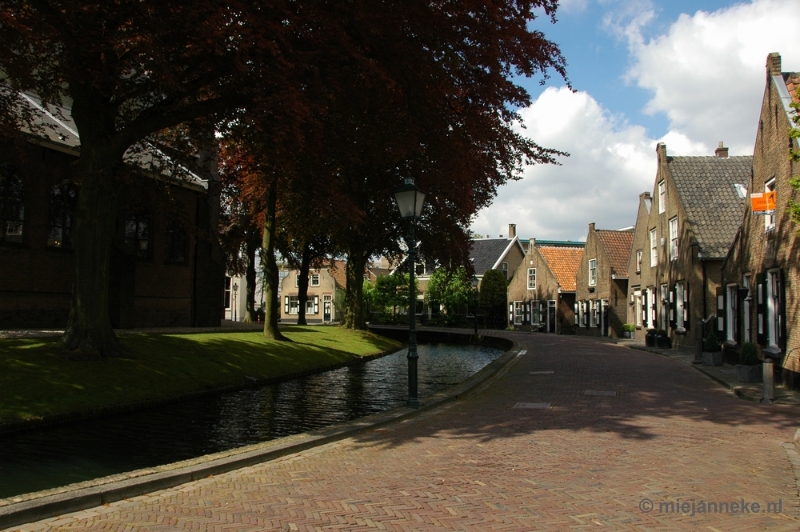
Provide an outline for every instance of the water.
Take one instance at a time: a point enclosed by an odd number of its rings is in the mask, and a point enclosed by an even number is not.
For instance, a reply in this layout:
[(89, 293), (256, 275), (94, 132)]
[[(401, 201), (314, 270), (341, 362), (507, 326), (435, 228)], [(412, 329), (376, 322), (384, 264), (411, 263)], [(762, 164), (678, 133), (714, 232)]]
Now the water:
[[(365, 363), (277, 384), (163, 406), (149, 410), (23, 433), (0, 436), (0, 498), (46, 489), (127, 471), (169, 463), (315, 429), (404, 405), (407, 398), (407, 370), (406, 349), (391, 355)], [(480, 346), (430, 344), (418, 346), (418, 394), (421, 400), (448, 387), (462, 382), (502, 354), (502, 350)]]

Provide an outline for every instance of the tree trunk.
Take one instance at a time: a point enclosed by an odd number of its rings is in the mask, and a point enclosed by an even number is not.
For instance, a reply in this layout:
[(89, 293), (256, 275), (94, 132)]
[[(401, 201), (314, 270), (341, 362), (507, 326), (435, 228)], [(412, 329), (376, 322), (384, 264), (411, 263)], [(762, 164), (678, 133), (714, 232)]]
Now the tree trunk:
[(253, 323), (257, 321), (257, 317), (255, 308), (256, 274), (255, 262), (256, 252), (259, 244), (258, 235), (248, 235), (245, 244), (245, 252), (247, 260), (247, 265), (245, 273), (246, 290), (245, 294), (246, 300), (246, 311), (242, 321), (246, 323)]
[(69, 357), (78, 359), (115, 357), (122, 354), (121, 347), (113, 331), (109, 311), (109, 270), (112, 242), (117, 210), (116, 194), (119, 164), (113, 156), (91, 147), (88, 142), (82, 145), (78, 167), (81, 184), (75, 220), (75, 230), (73, 235), (74, 279), (71, 308), (67, 328), (62, 340)]
[(273, 178), (267, 189), (265, 208), (265, 219), (262, 240), (263, 258), (262, 265), (265, 282), (265, 317), (263, 334), (266, 338), (276, 340), (287, 340), (278, 329), (279, 309), (278, 292), (279, 276), (274, 247), (275, 243), (277, 196), (277, 178)]
[(309, 274), (310, 270), (311, 252), (310, 243), (305, 243), (303, 249), (298, 280), (298, 296), (299, 308), (297, 325), (307, 325), (306, 314), (306, 307), (308, 299)]
[(344, 313), (342, 324), (346, 327), (352, 329), (366, 329), (366, 319), (364, 309), (363, 290), (364, 274), (367, 258), (362, 249), (355, 250), (351, 249), (348, 253), (348, 258), (346, 268), (346, 277), (347, 281), (344, 306)]

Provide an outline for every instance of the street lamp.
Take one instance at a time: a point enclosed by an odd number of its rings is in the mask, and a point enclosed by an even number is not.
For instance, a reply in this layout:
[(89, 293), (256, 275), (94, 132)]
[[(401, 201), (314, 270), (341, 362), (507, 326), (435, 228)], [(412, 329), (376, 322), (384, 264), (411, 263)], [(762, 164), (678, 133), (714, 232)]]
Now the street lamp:
[(237, 310), (237, 305), (238, 301), (237, 300), (238, 284), (234, 283), (232, 289), (233, 287), (234, 299), (234, 306), (233, 304), (234, 317), (233, 321), (238, 321)]
[(394, 197), (402, 218), (409, 220), (409, 235), (407, 241), (409, 250), (408, 261), (410, 266), (409, 285), (409, 337), (407, 358), (408, 362), (408, 406), (412, 408), (419, 408), (417, 393), (417, 353), (415, 319), (416, 294), (414, 278), (415, 272), (415, 252), (416, 244), (414, 234), (414, 223), (416, 219), (420, 218), (426, 195), (414, 185), (414, 179), (406, 176), (404, 185), (398, 189), (394, 191)]
[(478, 287), (479, 281), (477, 276), (473, 276), (471, 282), (473, 290), (474, 304), (474, 333), (476, 337), (478, 333)]

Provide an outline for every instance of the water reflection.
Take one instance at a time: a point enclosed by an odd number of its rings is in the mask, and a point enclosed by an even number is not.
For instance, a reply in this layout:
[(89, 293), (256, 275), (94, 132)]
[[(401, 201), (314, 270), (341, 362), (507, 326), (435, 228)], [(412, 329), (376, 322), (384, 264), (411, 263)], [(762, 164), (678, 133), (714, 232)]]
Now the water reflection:
[[(403, 405), (407, 397), (407, 375), (406, 350), (359, 365), (268, 386), (248, 389), (215, 397), (203, 398), (140, 412), (26, 433), (0, 437), (0, 497), (7, 497), (121, 472), (168, 463), (311, 430)], [(418, 346), (418, 386), (420, 400), (449, 386), (460, 383), (502, 354), (500, 350), (481, 346), (430, 344)]]

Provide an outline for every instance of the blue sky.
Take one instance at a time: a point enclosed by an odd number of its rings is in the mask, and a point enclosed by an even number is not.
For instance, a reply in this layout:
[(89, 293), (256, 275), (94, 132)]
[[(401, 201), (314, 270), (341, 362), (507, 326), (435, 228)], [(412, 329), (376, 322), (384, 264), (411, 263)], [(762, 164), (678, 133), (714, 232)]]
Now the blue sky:
[(531, 107), (521, 110), (526, 126), (525, 133), (542, 145), (571, 153), (559, 166), (537, 166), (526, 169), (523, 179), (503, 186), (492, 206), (480, 212), (471, 226), (474, 233), (494, 237), (507, 234), (509, 223), (515, 223), (521, 238), (584, 240), (588, 224), (594, 221), (598, 228), (613, 229), (633, 225), (640, 192), (652, 191), (656, 168), (655, 145), (665, 141), (669, 155), (710, 155), (722, 140), (733, 155), (751, 155), (764, 86), (766, 57), (769, 52), (781, 52), (784, 71), (800, 71), (800, 51), (795, 38), (800, 17), (800, 0), (756, 0), (744, 1), (562, 0), (555, 26), (544, 16), (533, 24), (559, 45), (568, 62), (568, 76), (576, 92), (569, 92), (556, 74), (542, 87), (536, 78), (521, 81), (534, 98)]

